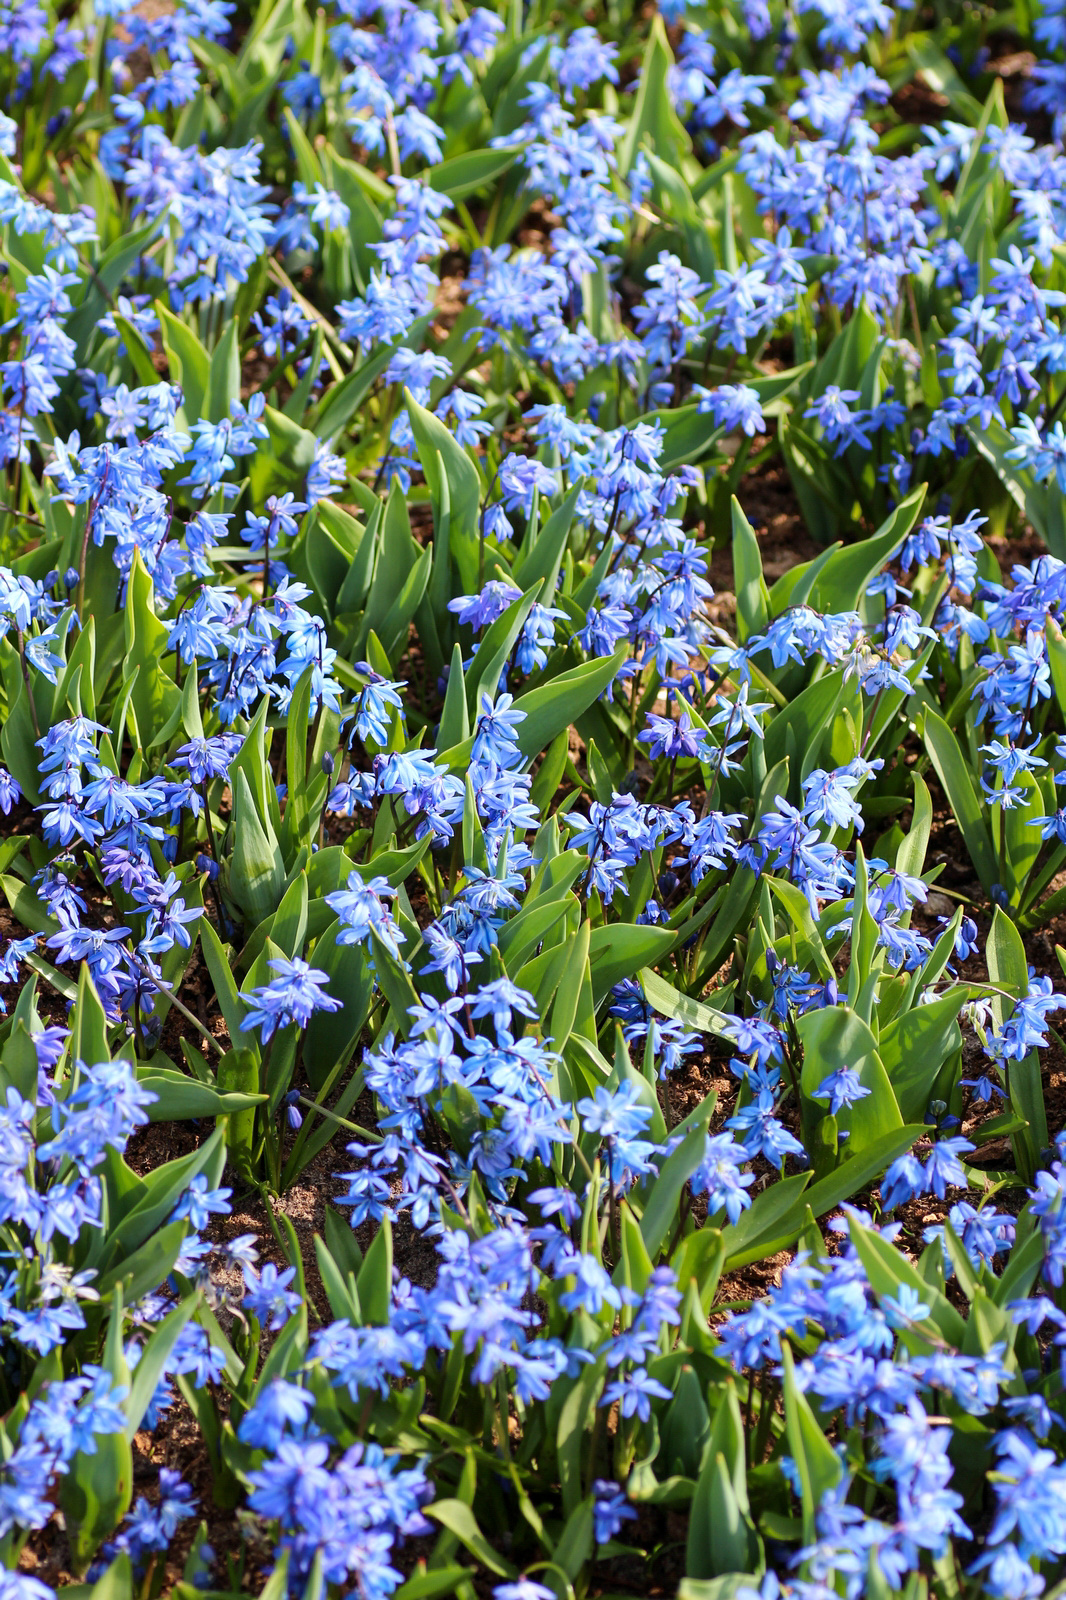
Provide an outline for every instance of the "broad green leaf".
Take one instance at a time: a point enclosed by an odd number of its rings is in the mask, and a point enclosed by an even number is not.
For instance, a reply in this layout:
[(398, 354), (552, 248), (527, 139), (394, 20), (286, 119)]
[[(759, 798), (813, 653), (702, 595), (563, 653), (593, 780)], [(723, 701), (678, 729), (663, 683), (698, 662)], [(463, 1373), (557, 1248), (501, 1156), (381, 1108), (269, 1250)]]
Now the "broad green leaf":
[(688, 1028), (728, 1039), (732, 1036), (725, 1014), (708, 1004), (681, 993), (650, 967), (641, 970), (638, 976), (646, 998), (653, 1010), (667, 1017), (679, 1020)]
[(110, 1060), (107, 1036), (107, 1017), (91, 977), (88, 964), (83, 962), (79, 969), (77, 995), (70, 1019), (71, 1031), (70, 1052), (72, 1061), (82, 1061), (90, 1065)]
[(476, 654), (465, 674), (465, 684), (468, 710), (472, 727), (480, 711), (482, 696), (488, 696), (490, 702), (494, 701), (499, 680), (528, 617), (542, 590), (543, 580), (537, 580), (495, 620), (483, 635)]
[(669, 1240), (669, 1234), (677, 1222), (681, 1197), (684, 1187), (702, 1160), (706, 1149), (707, 1124), (713, 1111), (714, 1097), (710, 1095), (701, 1108), (701, 1119), (686, 1132), (682, 1142), (665, 1161), (652, 1185), (641, 1221), (641, 1233), (649, 1255), (654, 1261)]
[(194, 331), (157, 299), (154, 309), (160, 321), (160, 335), (164, 350), (168, 358), (171, 380), (181, 386), (183, 394), (183, 410), (190, 423), (207, 416), (205, 403), (210, 377), (210, 356)]
[[(1048, 1146), (1049, 1140), (1040, 1052), (1034, 1048), (1021, 1060), (1011, 1060), (1007, 1067), (1007, 1084), (1011, 1107), (1027, 1124), (1026, 1130), (1014, 1134), (1012, 1141), (1021, 1176), (1030, 1182)], [(986, 958), (991, 982), (1017, 999), (1028, 994), (1029, 986), (1027, 957), (1020, 933), (1001, 908), (996, 906), (986, 945)], [(1004, 1019), (1010, 1015), (1013, 1008), (998, 998), (993, 1000), (993, 1009)]]
[[(912, 1289), (929, 1309), (928, 1325), (950, 1344), (960, 1349), (965, 1335), (965, 1324), (961, 1316), (944, 1296), (924, 1279), (914, 1266), (890, 1243), (874, 1230), (866, 1228), (852, 1213), (849, 1223), (849, 1236), (860, 1258), (871, 1288), (879, 1298), (898, 1298), (899, 1287), (906, 1286)], [(926, 1324), (921, 1322), (918, 1326), (919, 1336)]]
[(457, 1538), (483, 1566), (499, 1577), (512, 1578), (517, 1577), (517, 1570), (496, 1551), (482, 1533), (474, 1513), (470, 1506), (457, 1499), (438, 1499), (426, 1508), (426, 1514)]
[(190, 1118), (205, 1118), (240, 1113), (260, 1103), (267, 1097), (258, 1093), (239, 1093), (225, 1092), (177, 1070), (148, 1067), (137, 1072), (137, 1082), (157, 1097), (148, 1108), (150, 1121), (183, 1121)]
[(803, 1052), (801, 1084), (804, 1095), (824, 1115), (825, 1105), (812, 1098), (826, 1077), (846, 1067), (855, 1071), (868, 1094), (837, 1114), (839, 1125), (850, 1130), (846, 1155), (855, 1160), (868, 1148), (901, 1129), (904, 1121), (870, 1029), (860, 1016), (844, 1005), (808, 1011), (795, 1021)]
[(918, 1122), (924, 1116), (936, 1078), (948, 1057), (962, 1045), (962, 1034), (956, 1019), (965, 995), (959, 991), (949, 992), (926, 1003), (914, 1007), (885, 1026), (880, 1033), (878, 1051), (893, 1088), (902, 1118), (906, 1122)]
[(461, 1583), (469, 1581), (469, 1568), (452, 1564), (416, 1573), (393, 1592), (392, 1600), (444, 1600), (455, 1592)]
[(404, 390), (417, 450), (434, 507), (435, 517), (439, 518), (442, 506), (442, 481), (446, 480), (447, 489), (450, 550), (458, 568), (464, 593), (477, 593), (480, 587), (478, 551), (479, 537), (480, 478), (476, 467), (444, 423), (416, 401), (409, 391)]
[[(133, 1464), (130, 1438), (125, 1430), (94, 1435), (92, 1450), (79, 1450), (74, 1454), (65, 1473), (59, 1478), (58, 1497), (64, 1516), (74, 1573), (82, 1575), (102, 1541), (113, 1533), (132, 1502)], [(109, 1371), (114, 1385), (129, 1389), (130, 1376), (123, 1349), (123, 1296), (120, 1288), (114, 1289), (102, 1367)]]
[(513, 709), (523, 712), (524, 720), (517, 730), (519, 747), (527, 764), (543, 751), (562, 730), (573, 722), (604, 693), (624, 662), (625, 654), (620, 649), (615, 655), (605, 658), (595, 658), (563, 672), (550, 681), (525, 692), (516, 698)]
[(166, 649), (168, 630), (155, 614), (153, 583), (137, 548), (128, 580), (125, 611), (125, 646), (124, 675), (127, 679), (136, 671), (136, 681), (132, 694), (138, 729), (144, 741), (151, 743), (158, 731), (176, 714), (180, 716), (181, 694), (173, 680), (162, 669), (160, 663)]
[(800, 1174), (770, 1185), (741, 1216), (737, 1224), (722, 1230), (728, 1252), (723, 1270), (733, 1271), (758, 1260), (769, 1258), (794, 1244), (800, 1235), (808, 1208), (815, 1217), (824, 1216), (871, 1183), (927, 1130), (921, 1125), (907, 1125), (867, 1148), (863, 1156), (844, 1161), (840, 1167), (811, 1185), (808, 1174)]
[(910, 492), (896, 507), (875, 534), (857, 544), (846, 546), (835, 552), (822, 568), (811, 590), (809, 603), (817, 610), (827, 613), (858, 610), (870, 582), (898, 549), (917, 521), (926, 493), (924, 483)]
[(657, 14), (653, 21), (644, 55), (634, 107), (618, 155), (619, 172), (624, 176), (628, 174), (646, 138), (655, 156), (676, 169), (690, 148), (690, 141), (676, 113), (669, 87), (669, 75), (674, 63), (662, 18)]
[(737, 632), (739, 641), (743, 644), (754, 634), (761, 633), (765, 628), (770, 616), (770, 599), (763, 573), (761, 554), (754, 532), (737, 499), (733, 497), (731, 505), (734, 578), (737, 607)]
[(922, 733), (926, 747), (960, 829), (972, 862), (987, 892), (997, 883), (998, 873), (991, 837), (982, 810), (975, 783), (955, 736), (938, 712), (929, 707), (923, 712)]
[[(372, 389), (394, 358), (397, 346), (389, 343), (328, 388), (312, 417), (317, 435), (324, 440), (334, 440), (355, 417)], [(408, 336), (414, 345), (425, 332), (425, 322), (413, 326)]]
[(503, 147), (476, 150), (448, 158), (426, 169), (430, 186), (438, 192), (447, 194), (453, 202), (467, 199), (470, 195), (502, 178), (515, 163), (520, 152), (520, 146)]
[(230, 318), (226, 323), (219, 341), (210, 358), (205, 400), (207, 420), (217, 423), (231, 417), (231, 403), (240, 399), (241, 371), (237, 318)]
[(580, 483), (575, 485), (540, 530), (535, 541), (527, 550), (525, 542), (512, 568), (514, 581), (526, 592), (539, 580), (543, 581), (541, 603), (548, 606), (553, 603), (559, 571), (567, 545), (575, 511), (583, 487)]
[(783, 1340), (782, 1347), (786, 1432), (790, 1453), (799, 1475), (801, 1494), (804, 1544), (813, 1544), (816, 1536), (816, 1515), (824, 1497), (839, 1482), (843, 1472), (843, 1466), (818, 1423), (809, 1402), (797, 1385), (791, 1348)]
[(241, 1027), (246, 1011), (240, 999), (229, 958), (211, 923), (205, 915), (200, 920), (199, 927), (201, 947), (219, 1005), (233, 1044), (243, 1043), (254, 1044), (254, 1035), (242, 1034)]
[(269, 820), (260, 816), (247, 777), (243, 771), (231, 769), (234, 812), (233, 830), (234, 842), (229, 868), (228, 887), (233, 899), (246, 918), (252, 928), (276, 910), (284, 893), (285, 871), (280, 847)]
[(197, 1308), (199, 1297), (195, 1292), (188, 1295), (175, 1306), (154, 1329), (144, 1346), (130, 1384), (129, 1392), (123, 1406), (126, 1417), (126, 1437), (131, 1443), (141, 1424), (151, 1402), (157, 1385), (165, 1373), (168, 1361), (179, 1336)]
[(385, 1325), (389, 1320), (392, 1286), (393, 1241), (390, 1220), (385, 1216), (365, 1256), (356, 1279), (359, 1303), (365, 1322), (372, 1325)]
[(668, 928), (622, 923), (613, 923), (592, 928), (590, 940), (590, 957), (593, 991), (597, 1006), (614, 985), (634, 976), (640, 969), (664, 958), (676, 944), (676, 934)]
[(335, 920), (315, 946), (314, 965), (327, 974), (329, 992), (344, 1001), (339, 1011), (316, 1010), (312, 1016), (304, 1035), (302, 1050), (303, 1061), (312, 1089), (317, 1093), (338, 1064), (350, 1057), (366, 1021), (374, 988), (367, 945), (341, 942), (341, 925)]
[(602, 1355), (596, 1360), (585, 1365), (565, 1396), (558, 1414), (555, 1442), (564, 1513), (570, 1516), (582, 1499), (582, 1475), (584, 1470), (588, 1435), (597, 1412), (597, 1404), (604, 1386), (604, 1359)]

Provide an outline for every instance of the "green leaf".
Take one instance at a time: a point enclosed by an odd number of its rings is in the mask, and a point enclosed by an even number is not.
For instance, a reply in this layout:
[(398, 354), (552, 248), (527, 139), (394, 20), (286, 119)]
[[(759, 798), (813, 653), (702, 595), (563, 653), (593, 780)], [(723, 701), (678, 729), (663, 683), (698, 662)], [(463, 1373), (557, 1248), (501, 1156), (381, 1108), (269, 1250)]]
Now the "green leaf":
[(921, 33), (907, 37), (907, 53), (931, 90), (947, 98), (955, 115), (971, 127), (976, 127), (982, 113), (981, 103), (969, 92), (955, 67), (931, 33)]
[[(681, 1579), (677, 1592), (676, 1600), (735, 1600), (740, 1594), (750, 1592), (756, 1587), (751, 1574), (746, 1572), (734, 1572), (709, 1580), (704, 1580), (686, 1577)], [(765, 1512), (760, 1519), (765, 1528), (772, 1513)]]
[[(1030, 1181), (1049, 1142), (1039, 1050), (1033, 1049), (1020, 1061), (1011, 1061), (1008, 1068), (1007, 1083), (1011, 1107), (1028, 1123), (1026, 1129), (1013, 1136), (1013, 1146), (1021, 1177)], [(1019, 930), (998, 905), (995, 909), (986, 945), (986, 959), (991, 981), (1016, 999), (1027, 995), (1029, 987), (1027, 957)], [(1001, 1017), (1009, 1015), (1012, 1009), (996, 998), (992, 1007)]]
[[(0, 728), (0, 748), (5, 762), (29, 801), (35, 804), (40, 801), (39, 773), (35, 756), (37, 732), (34, 725), (29, 696), (13, 646), (5, 639), (0, 644), (0, 653), (6, 665), (11, 662), (17, 685), (12, 699), (10, 688), (8, 695), (8, 711)], [(5, 671), (5, 679), (9, 679), (9, 673)]]
[(618, 154), (618, 170), (622, 176), (627, 175), (645, 139), (655, 155), (672, 168), (680, 168), (682, 156), (688, 153), (692, 145), (675, 111), (668, 81), (674, 61), (661, 16), (656, 13), (651, 27), (641, 69), (635, 104)]
[(837, 1115), (840, 1125), (850, 1130), (847, 1149), (849, 1159), (856, 1159), (868, 1148), (903, 1127), (903, 1119), (871, 1030), (858, 1014), (845, 1005), (809, 1011), (795, 1020), (803, 1051), (801, 1085), (804, 1095), (821, 1117), (825, 1107), (813, 1099), (813, 1095), (827, 1076), (848, 1066), (858, 1073), (860, 1084), (870, 1092)]
[(339, 1011), (316, 1010), (313, 1014), (304, 1035), (302, 1054), (311, 1087), (317, 1093), (339, 1063), (346, 1061), (351, 1054), (366, 1022), (374, 989), (374, 977), (370, 969), (368, 948), (364, 945), (340, 942), (341, 926), (336, 918), (315, 946), (314, 965), (327, 974), (329, 992), (344, 1001)]
[(600, 1356), (585, 1366), (566, 1395), (558, 1414), (555, 1442), (564, 1513), (569, 1517), (582, 1499), (583, 1452), (587, 1447), (588, 1434), (596, 1416), (597, 1403), (604, 1385), (604, 1357)]
[(800, 1479), (804, 1544), (814, 1544), (816, 1537), (816, 1514), (826, 1494), (840, 1481), (844, 1467), (820, 1428), (809, 1403), (797, 1384), (791, 1347), (782, 1341), (786, 1434), (791, 1455)]
[[(812, 749), (834, 717), (844, 691), (842, 671), (836, 670), (816, 679), (783, 707), (775, 713), (766, 730), (763, 746), (767, 768), (772, 769), (789, 754), (790, 734), (798, 753)], [(798, 785), (800, 774), (798, 770), (791, 775)]]
[(378, 554), (362, 623), (352, 656), (362, 653), (371, 630), (380, 634), (411, 574), (424, 554), (412, 536), (407, 508), (398, 480), (394, 480), (388, 496), (382, 521)]
[(688, 1028), (726, 1038), (731, 1038), (730, 1028), (724, 1013), (709, 1005), (681, 993), (650, 967), (646, 967), (637, 975), (649, 1005), (660, 1014), (680, 1021)]
[(110, 1060), (107, 1038), (107, 1017), (91, 978), (87, 963), (82, 963), (79, 969), (77, 996), (70, 1020), (71, 1028), (70, 1052), (72, 1061), (82, 1061), (93, 1064)]
[(0, 1057), (0, 1081), (5, 1089), (13, 1086), (25, 1100), (32, 1104), (37, 1082), (37, 1054), (33, 1032), (29, 1024), (33, 1011), (34, 979), (23, 987), (9, 1034)]
[(1049, 614), (1046, 620), (1046, 642), (1052, 682), (1060, 710), (1066, 717), (1066, 638), (1054, 617)]
[(729, 1572), (751, 1572), (758, 1559), (757, 1541), (750, 1515), (746, 1470), (744, 1429), (734, 1383), (730, 1378), (719, 1401), (692, 1500), (686, 1556), (686, 1572), (693, 1578), (709, 1578)]
[(205, 402), (210, 378), (211, 362), (207, 351), (195, 333), (160, 300), (155, 301), (155, 310), (160, 322), (160, 336), (168, 361), (171, 380), (181, 386), (183, 393), (183, 410), (190, 423), (206, 417)]
[(213, 926), (205, 915), (199, 921), (199, 927), (201, 947), (219, 1005), (233, 1044), (254, 1042), (254, 1035), (242, 1034), (241, 1026), (246, 1010), (240, 998), (229, 960)]
[(434, 509), (435, 527), (439, 524), (444, 508), (444, 491), (446, 483), (449, 548), (458, 569), (464, 593), (479, 593), (479, 515), (481, 484), (477, 468), (444, 423), (416, 401), (406, 388), (404, 394), (418, 453)]
[(660, 1480), (664, 1472), (675, 1473), (694, 1479), (698, 1477), (700, 1468), (711, 1433), (710, 1417), (704, 1399), (703, 1387), (693, 1366), (687, 1360), (681, 1367), (673, 1398), (661, 1419), (660, 1428), (661, 1447), (657, 1463)]
[(754, 634), (763, 632), (770, 616), (770, 599), (763, 573), (761, 554), (754, 531), (735, 496), (731, 502), (734, 585), (736, 594), (738, 639), (743, 644)]
[(788, 607), (806, 605), (817, 579), (835, 553), (843, 547), (838, 542), (831, 545), (815, 558), (792, 567), (774, 582), (769, 591), (772, 617), (779, 617)]
[(904, 1122), (918, 1122), (924, 1116), (936, 1078), (948, 1057), (961, 1046), (962, 1037), (957, 1018), (966, 993), (956, 990), (914, 1007), (885, 1026), (880, 1032), (878, 1050), (896, 1097)]
[(493, 702), (500, 677), (532, 608), (541, 593), (542, 580), (537, 580), (530, 588), (509, 606), (489, 627), (480, 642), (478, 649), (465, 674), (465, 684), (468, 710), (472, 721), (476, 720), (484, 694)]
[(125, 653), (123, 673), (127, 680), (136, 671), (132, 700), (142, 740), (149, 744), (171, 717), (180, 714), (181, 695), (174, 681), (161, 669), (160, 662), (166, 650), (168, 628), (155, 615), (153, 581), (145, 569), (139, 548), (135, 549), (133, 563), (128, 580), (125, 611)]
[(205, 399), (207, 419), (216, 423), (231, 417), (231, 402), (239, 400), (241, 387), (241, 371), (238, 324), (234, 316), (228, 320), (210, 360)]
[(314, 460), (317, 438), (315, 433), (302, 427), (289, 417), (267, 404), (262, 418), (268, 430), (266, 445), (252, 459), (249, 473), (253, 498), (261, 502), (268, 493), (282, 488), (302, 492), (308, 471)]
[(594, 998), (597, 1006), (614, 985), (634, 976), (640, 969), (663, 959), (675, 945), (677, 936), (671, 929), (617, 922), (592, 928), (590, 940), (590, 957)]
[(491, 1572), (501, 1577), (512, 1578), (517, 1577), (517, 1569), (500, 1556), (483, 1535), (471, 1507), (458, 1499), (441, 1499), (426, 1507), (426, 1514), (455, 1536), (476, 1559)]
[[(133, 1467), (131, 1443), (126, 1431), (95, 1435), (92, 1451), (77, 1451), (59, 1481), (58, 1499), (64, 1515), (74, 1571), (81, 1576), (102, 1542), (112, 1534), (131, 1504)], [(123, 1296), (120, 1288), (114, 1290), (102, 1367), (110, 1372), (114, 1385), (129, 1388), (130, 1376), (123, 1352)]]
[(420, 1004), (419, 997), (403, 962), (397, 960), (375, 935), (371, 933), (371, 946), (377, 980), (392, 1009), (392, 1020), (402, 1033), (404, 1037), (408, 1036), (414, 1007)]
[(397, 664), (407, 646), (411, 623), (427, 590), (433, 562), (433, 552), (429, 547), (422, 551), (381, 624), (379, 638), (391, 669)]
[(834, 1172), (808, 1186), (809, 1174), (800, 1174), (773, 1184), (755, 1199), (750, 1210), (743, 1213), (737, 1224), (722, 1230), (728, 1253), (723, 1270), (732, 1271), (774, 1255), (794, 1244), (803, 1228), (808, 1207), (814, 1217), (824, 1216), (871, 1183), (927, 1130), (923, 1125), (908, 1125), (867, 1148), (863, 1156), (844, 1161)]
[(896, 507), (875, 534), (856, 544), (846, 546), (835, 552), (824, 565), (812, 587), (809, 602), (813, 608), (827, 613), (859, 609), (870, 582), (898, 549), (917, 521), (926, 493), (926, 485), (922, 484), (910, 492)]
[(391, 1224), (387, 1216), (382, 1221), (361, 1265), (357, 1278), (358, 1297), (364, 1321), (372, 1325), (384, 1325), (389, 1322), (391, 1301), (393, 1249)]
[(186, 1296), (154, 1329), (143, 1348), (141, 1357), (134, 1372), (123, 1408), (126, 1416), (126, 1437), (131, 1443), (143, 1420), (179, 1335), (191, 1318), (199, 1303), (199, 1294), (194, 1292)]
[(254, 927), (277, 909), (284, 891), (285, 871), (280, 847), (269, 818), (261, 818), (246, 774), (235, 766), (231, 770), (234, 814), (233, 829), (234, 840), (228, 879), (229, 892), (250, 926)]
[[(939, 1290), (928, 1283), (911, 1263), (890, 1243), (873, 1230), (866, 1228), (852, 1213), (849, 1224), (849, 1236), (862, 1262), (869, 1283), (876, 1296), (897, 1298), (900, 1286), (911, 1287), (929, 1310), (928, 1325), (956, 1348), (961, 1348), (965, 1333), (965, 1324), (961, 1316)], [(922, 1339), (922, 1347), (927, 1348), (927, 1341)], [(919, 1332), (925, 1324), (919, 1324)]]
[(1004, 425), (997, 417), (978, 427), (968, 423), (966, 430), (978, 453), (990, 464), (1020, 512), (1044, 540), (1056, 559), (1066, 559), (1066, 513), (1063, 506), (1063, 496), (1054, 483), (1045, 486), (1038, 483), (1030, 472), (1006, 458), (1008, 451), (1013, 448), (1014, 441)]
[(453, 202), (463, 200), (504, 176), (516, 162), (521, 146), (473, 150), (444, 160), (428, 168), (427, 176), (430, 186), (439, 193), (447, 194)]
[(544, 604), (550, 605), (555, 594), (558, 575), (566, 548), (578, 500), (584, 485), (579, 483), (572, 488), (563, 501), (540, 530), (536, 539), (527, 549), (528, 537), (513, 565), (512, 574), (515, 582), (526, 592), (539, 581), (543, 581)]
[(922, 727), (923, 739), (961, 832), (972, 862), (985, 889), (990, 893), (999, 876), (991, 838), (974, 781), (954, 734), (942, 717), (930, 706), (924, 712)]
[(771, 877), (766, 880), (771, 893), (784, 909), (795, 933), (800, 938), (804, 960), (813, 963), (820, 978), (825, 982), (835, 977), (835, 972), (820, 932), (814, 923), (806, 897), (795, 884), (784, 878)]
[(300, 178), (309, 192), (313, 190), (316, 183), (325, 181), (321, 164), (302, 126), (291, 108), (286, 106), (284, 112), (286, 128), (295, 155)]
[[(259, 1103), (260, 1061), (258, 1049), (238, 1047), (227, 1051), (219, 1063), (217, 1071), (217, 1087), (228, 1098), (231, 1094), (245, 1101)], [(235, 1162), (239, 1170), (249, 1171), (251, 1167), (256, 1117), (254, 1105), (250, 1103), (241, 1108), (230, 1106), (219, 1126), (223, 1129), (229, 1158)], [(252, 1034), (242, 1035), (238, 1033), (237, 1038), (253, 1039)]]
[(125, 232), (110, 245), (96, 265), (85, 286), (84, 299), (66, 323), (65, 331), (75, 344), (78, 360), (81, 361), (102, 317), (111, 309), (119, 289), (130, 270), (159, 233), (164, 220), (160, 217), (130, 232)]
[(764, 1240), (786, 1237), (797, 1237), (805, 1219), (806, 1209), (805, 1192), (812, 1176), (808, 1171), (783, 1178), (768, 1185), (734, 1223), (722, 1228), (722, 1235), (727, 1254), (723, 1270), (733, 1270), (736, 1265), (760, 1259), (771, 1250), (762, 1248)]
[[(327, 389), (311, 419), (318, 437), (331, 442), (344, 430), (356, 415), (376, 382), (383, 374), (395, 356), (397, 345), (388, 344)], [(410, 337), (414, 340), (418, 325), (410, 330)]]
[(159, 376), (152, 362), (150, 349), (134, 326), (130, 323), (116, 310), (112, 314), (115, 325), (121, 344), (124, 348), (140, 384), (144, 386), (155, 386), (159, 381)]
[(391, 1600), (443, 1600), (454, 1593), (459, 1584), (469, 1580), (469, 1569), (458, 1565), (446, 1565), (414, 1574), (395, 1591)]
[(519, 747), (527, 764), (543, 751), (561, 731), (573, 722), (605, 692), (627, 657), (621, 648), (614, 656), (594, 659), (563, 672), (549, 682), (527, 691), (516, 698), (513, 709), (521, 711), (525, 719), (517, 730)]
[(470, 739), (471, 732), (461, 646), (457, 641), (453, 649), (444, 702), (438, 732), (438, 744), (446, 749)]
[(641, 1233), (649, 1255), (654, 1262), (668, 1239), (668, 1234), (677, 1222), (681, 1197), (684, 1187), (702, 1160), (706, 1149), (708, 1123), (714, 1107), (713, 1094), (700, 1106), (700, 1118), (686, 1133), (681, 1143), (664, 1162), (652, 1185), (641, 1221)]
[(267, 1097), (258, 1093), (227, 1093), (175, 1069), (148, 1067), (137, 1071), (137, 1082), (158, 1097), (148, 1108), (150, 1121), (181, 1121), (191, 1118), (207, 1118), (240, 1112), (261, 1103)]
[[(124, 1258), (148, 1239), (170, 1214), (194, 1176), (203, 1171), (210, 1172), (216, 1161), (220, 1171), (224, 1155), (221, 1130), (216, 1129), (204, 1143), (187, 1155), (168, 1162), (150, 1172), (143, 1181), (144, 1192), (119, 1226), (108, 1235), (103, 1261), (110, 1268), (113, 1262), (121, 1272)], [(184, 1232), (185, 1222), (168, 1225), (177, 1229), (179, 1243)]]
[(1045, 802), (1040, 788), (1033, 774), (1023, 769), (1013, 778), (1011, 787), (1024, 796), (1012, 805), (1002, 807), (1002, 830), (1005, 877), (1011, 907), (1017, 910), (1024, 898), (1024, 891), (1042, 848), (1041, 830), (1035, 822), (1046, 813)]
[(308, 927), (308, 878), (305, 870), (296, 875), (286, 891), (271, 923), (269, 937), (287, 959), (292, 959), (301, 954), (306, 943)]
[(915, 772), (912, 777), (914, 801), (912, 820), (909, 832), (900, 843), (896, 852), (895, 863), (896, 870), (916, 877), (922, 875), (930, 836), (933, 812), (931, 797), (928, 788), (920, 774)]
[[(102, 1294), (108, 1293), (117, 1285), (121, 1285), (126, 1296), (131, 1302), (160, 1289), (171, 1272), (179, 1255), (185, 1239), (186, 1225), (184, 1219), (164, 1225), (130, 1254), (122, 1253), (116, 1264), (98, 1277), (93, 1286)], [(108, 1240), (109, 1253), (113, 1253)]]

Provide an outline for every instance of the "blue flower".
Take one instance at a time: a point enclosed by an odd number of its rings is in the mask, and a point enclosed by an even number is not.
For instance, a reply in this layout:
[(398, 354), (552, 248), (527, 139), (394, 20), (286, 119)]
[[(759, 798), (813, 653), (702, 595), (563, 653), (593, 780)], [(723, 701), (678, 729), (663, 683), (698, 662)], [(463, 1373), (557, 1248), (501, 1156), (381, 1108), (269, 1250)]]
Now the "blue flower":
[(259, 1030), (264, 1044), (271, 1039), (276, 1029), (294, 1023), (305, 1029), (315, 1010), (338, 1011), (342, 1003), (339, 999), (323, 991), (323, 986), (330, 980), (327, 973), (311, 966), (300, 958), (278, 957), (269, 962), (270, 969), (278, 975), (267, 984), (254, 988), (244, 998), (249, 1008), (241, 1023), (242, 1031)]

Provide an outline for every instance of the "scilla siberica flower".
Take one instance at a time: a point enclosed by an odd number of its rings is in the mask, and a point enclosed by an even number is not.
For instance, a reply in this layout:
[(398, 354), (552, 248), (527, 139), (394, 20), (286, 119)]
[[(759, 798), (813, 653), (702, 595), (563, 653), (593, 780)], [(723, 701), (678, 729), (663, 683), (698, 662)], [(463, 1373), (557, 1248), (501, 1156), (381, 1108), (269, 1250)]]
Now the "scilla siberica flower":
[(348, 875), (347, 889), (334, 891), (325, 896), (326, 903), (336, 912), (341, 927), (337, 937), (339, 943), (353, 945), (365, 944), (369, 934), (373, 933), (397, 960), (403, 960), (399, 947), (406, 937), (393, 918), (386, 902), (397, 893), (382, 876), (365, 879), (356, 870)]
[(276, 975), (268, 984), (252, 989), (245, 999), (250, 1008), (241, 1023), (242, 1031), (258, 1030), (264, 1043), (269, 1041), (277, 1028), (293, 1023), (304, 1029), (316, 1010), (337, 1011), (341, 1006), (341, 1000), (323, 991), (330, 975), (298, 958), (280, 958), (270, 960), (269, 967)]
[(745, 1192), (754, 1183), (754, 1173), (740, 1171), (741, 1163), (748, 1159), (747, 1152), (735, 1143), (731, 1135), (724, 1133), (713, 1136), (708, 1135), (704, 1155), (691, 1180), (693, 1194), (706, 1193), (708, 1217), (712, 1217), (724, 1210), (730, 1223), (736, 1224), (743, 1210), (751, 1206), (751, 1197)]

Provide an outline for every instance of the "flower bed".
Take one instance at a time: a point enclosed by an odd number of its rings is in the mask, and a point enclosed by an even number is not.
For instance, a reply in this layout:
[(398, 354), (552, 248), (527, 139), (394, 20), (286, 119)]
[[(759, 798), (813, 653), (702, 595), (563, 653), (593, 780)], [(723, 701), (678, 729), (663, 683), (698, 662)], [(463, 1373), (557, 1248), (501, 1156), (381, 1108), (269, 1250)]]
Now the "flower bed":
[(1066, 433), (1066, 20), (1060, 0), (976, 8), (771, 0), (593, 9), (275, 0), (55, 8), (21, 0), (0, 19), (7, 63), (1, 129), (0, 552), (0, 1236), (0, 1600), (229, 1595), (494, 1600), (1034, 1597), (1058, 1592), (1066, 1563), (1066, 1098), (1060, 1012), (1066, 963)]

